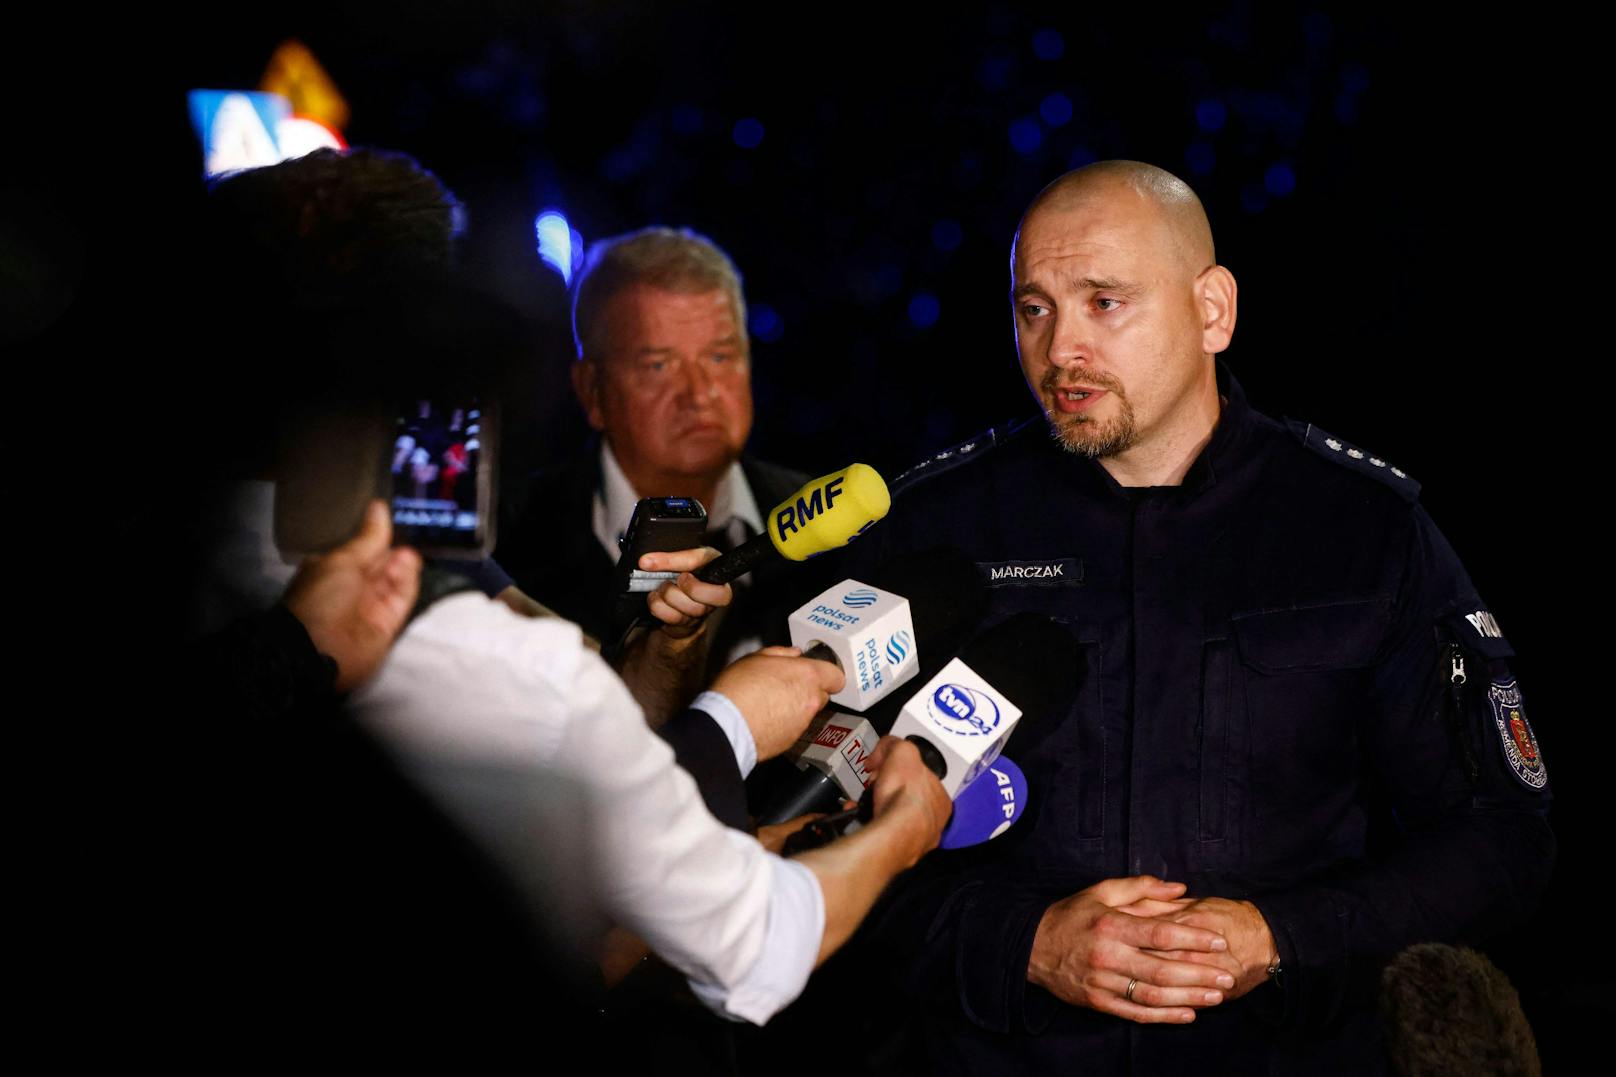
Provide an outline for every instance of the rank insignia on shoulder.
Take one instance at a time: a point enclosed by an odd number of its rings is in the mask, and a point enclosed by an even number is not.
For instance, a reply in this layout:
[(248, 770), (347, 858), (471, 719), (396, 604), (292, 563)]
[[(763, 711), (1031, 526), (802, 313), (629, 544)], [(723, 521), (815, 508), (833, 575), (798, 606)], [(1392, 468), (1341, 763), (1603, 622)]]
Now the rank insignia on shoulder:
[(1494, 681), (1489, 685), (1488, 696), (1504, 755), (1516, 777), (1529, 788), (1542, 790), (1548, 779), (1535, 737), (1525, 715), (1523, 699), (1517, 681), (1511, 680), (1507, 682)]
[(1320, 455), (1374, 478), (1395, 489), (1410, 501), (1417, 499), (1420, 484), (1401, 469), (1383, 459), (1330, 434), (1311, 424), (1287, 419), (1287, 426), (1307, 447)]
[(1034, 420), (1027, 419), (1016, 423), (993, 428), (966, 441), (939, 452), (907, 469), (888, 485), (890, 492), (895, 496), (917, 482), (948, 471), (983, 455), (989, 450), (999, 447), (1031, 426)]

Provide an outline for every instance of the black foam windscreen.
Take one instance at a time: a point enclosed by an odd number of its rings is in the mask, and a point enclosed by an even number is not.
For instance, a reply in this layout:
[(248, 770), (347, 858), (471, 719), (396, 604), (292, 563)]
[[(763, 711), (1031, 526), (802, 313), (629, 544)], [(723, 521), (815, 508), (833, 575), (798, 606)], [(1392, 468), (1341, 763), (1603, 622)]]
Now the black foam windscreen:
[(873, 577), (863, 582), (908, 598), (919, 651), (919, 668), (915, 679), (923, 683), (949, 662), (978, 630), (987, 608), (987, 590), (977, 565), (957, 549), (938, 547), (887, 560), (875, 570)]
[[(938, 656), (933, 670), (923, 669), (913, 683), (917, 689), (956, 656), (1023, 713), (1007, 745), (1013, 745), (1019, 757), (1027, 755), (1063, 718), (1084, 673), (1079, 643), (1067, 628), (1045, 615), (1028, 612), (1011, 617), (979, 633), (955, 653)], [(910, 690), (895, 693), (868, 710), (865, 716), (879, 733), (889, 732), (899, 712), (914, 693)]]

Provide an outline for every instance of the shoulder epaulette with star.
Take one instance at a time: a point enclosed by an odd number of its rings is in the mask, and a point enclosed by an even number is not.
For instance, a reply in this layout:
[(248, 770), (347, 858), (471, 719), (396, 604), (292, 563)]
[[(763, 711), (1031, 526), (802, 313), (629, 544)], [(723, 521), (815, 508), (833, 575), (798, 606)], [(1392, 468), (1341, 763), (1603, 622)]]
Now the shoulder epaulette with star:
[(1392, 465), (1385, 460), (1328, 433), (1310, 423), (1287, 419), (1286, 424), (1293, 434), (1307, 447), (1316, 453), (1341, 465), (1369, 476), (1394, 489), (1411, 503), (1419, 498), (1420, 484), (1401, 469)]
[(1041, 415), (995, 427), (942, 451), (910, 467), (889, 484), (891, 495), (896, 496), (914, 484), (947, 472), (970, 461), (981, 458), (993, 449), (1001, 446), (1036, 422), (1041, 421)]

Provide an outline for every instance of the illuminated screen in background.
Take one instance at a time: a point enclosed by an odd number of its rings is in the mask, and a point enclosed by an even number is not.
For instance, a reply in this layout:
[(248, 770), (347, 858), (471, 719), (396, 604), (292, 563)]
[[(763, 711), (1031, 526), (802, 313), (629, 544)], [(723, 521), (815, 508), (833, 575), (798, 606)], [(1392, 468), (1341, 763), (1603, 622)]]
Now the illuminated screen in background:
[(193, 126), (203, 148), (204, 172), (208, 178), (243, 169), (266, 166), (325, 147), (342, 150), (346, 144), (338, 133), (313, 118), (293, 115), (291, 102), (277, 94), (255, 91), (192, 90), (187, 97)]
[(475, 546), (479, 541), (479, 492), (478, 471), (482, 458), (482, 413), (475, 399), (460, 401), (417, 400), (404, 409), (397, 420), (390, 464), (393, 520), (396, 528), (407, 531), (412, 541), (422, 545)]

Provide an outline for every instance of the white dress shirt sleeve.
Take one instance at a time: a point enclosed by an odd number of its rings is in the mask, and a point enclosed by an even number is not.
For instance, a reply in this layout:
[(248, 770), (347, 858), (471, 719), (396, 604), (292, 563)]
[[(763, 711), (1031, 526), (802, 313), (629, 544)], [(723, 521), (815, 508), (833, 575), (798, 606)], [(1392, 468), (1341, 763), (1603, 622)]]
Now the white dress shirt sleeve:
[(806, 868), (766, 853), (753, 838), (724, 826), (708, 812), (691, 777), (674, 763), (672, 750), (652, 732), (620, 679), (583, 642), (578, 627), (560, 619), (523, 617), (477, 593), (440, 600), (408, 626), (376, 678), (351, 697), (350, 706), (364, 723), (402, 754), (477, 759), (532, 767), (539, 782), (545, 769), (566, 774), (583, 788), (594, 892), (606, 914), (642, 938), (687, 977), (701, 1001), (724, 1016), (761, 1023), (799, 994), (813, 968), (824, 929), (824, 903), (818, 882)]
[(755, 738), (741, 713), (733, 702), (720, 693), (709, 690), (699, 694), (691, 704), (691, 708), (706, 713), (722, 731), (734, 751), (740, 774), (743, 778), (750, 774), (757, 762)]

